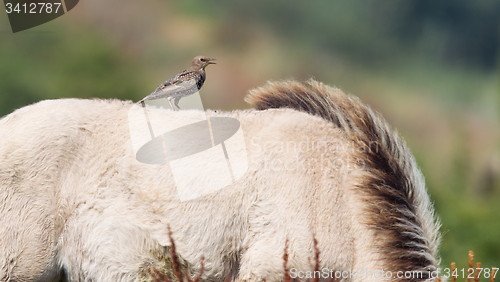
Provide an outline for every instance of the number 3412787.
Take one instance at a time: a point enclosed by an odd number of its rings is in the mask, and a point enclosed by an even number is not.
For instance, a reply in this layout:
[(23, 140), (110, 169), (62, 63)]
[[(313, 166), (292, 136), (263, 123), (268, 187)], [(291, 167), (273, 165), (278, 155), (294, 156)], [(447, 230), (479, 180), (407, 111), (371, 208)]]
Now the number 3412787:
[(445, 268), (444, 270), (445, 274), (444, 277), (447, 278), (454, 277), (456, 278), (460, 276), (463, 278), (467, 278), (470, 279), (477, 278), (481, 278), (481, 274), (485, 278), (490, 278), (492, 275), (494, 279), (495, 277), (499, 269), (499, 268), (494, 267), (490, 268), (475, 268), (477, 269), (471, 268), (465, 269), (463, 268), (460, 270), (456, 268), (451, 270), (450, 268)]
[(53, 13), (57, 13), (59, 9), (62, 4), (60, 3), (26, 3), (22, 4), (18, 3), (15, 6), (11, 3), (6, 3), (6, 12), (9, 13), (14, 13), (37, 14), (46, 13), (48, 14)]

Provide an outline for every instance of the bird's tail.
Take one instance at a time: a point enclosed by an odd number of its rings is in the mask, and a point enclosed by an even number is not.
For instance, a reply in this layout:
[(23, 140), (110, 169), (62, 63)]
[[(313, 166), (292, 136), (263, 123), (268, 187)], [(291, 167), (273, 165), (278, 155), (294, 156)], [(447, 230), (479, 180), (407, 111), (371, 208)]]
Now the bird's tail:
[(319, 116), (340, 128), (349, 140), (364, 148), (372, 148), (373, 144), (377, 144), (376, 150), (366, 150), (357, 153), (356, 158), (363, 160), (365, 175), (356, 186), (364, 202), (363, 206), (367, 216), (366, 222), (375, 235), (375, 246), (381, 253), (386, 266), (395, 270), (418, 270), (435, 271), (439, 262), (436, 258), (438, 245), (440, 240), (438, 220), (434, 216), (433, 209), (426, 191), (424, 179), (410, 151), (402, 138), (390, 128), (385, 120), (368, 106), (362, 103), (358, 98), (346, 95), (339, 89), (333, 88), (311, 79), (305, 84), (296, 81), (270, 82), (264, 86), (250, 91), (244, 100), (260, 111), (275, 108), (289, 108)]

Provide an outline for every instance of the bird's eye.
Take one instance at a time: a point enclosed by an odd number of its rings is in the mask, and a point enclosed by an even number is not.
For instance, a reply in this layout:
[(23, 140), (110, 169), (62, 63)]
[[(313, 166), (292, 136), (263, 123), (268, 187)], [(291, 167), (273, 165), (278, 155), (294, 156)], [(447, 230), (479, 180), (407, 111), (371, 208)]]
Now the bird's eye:
[(199, 59), (203, 62), (205, 62), (207, 60), (203, 58)]

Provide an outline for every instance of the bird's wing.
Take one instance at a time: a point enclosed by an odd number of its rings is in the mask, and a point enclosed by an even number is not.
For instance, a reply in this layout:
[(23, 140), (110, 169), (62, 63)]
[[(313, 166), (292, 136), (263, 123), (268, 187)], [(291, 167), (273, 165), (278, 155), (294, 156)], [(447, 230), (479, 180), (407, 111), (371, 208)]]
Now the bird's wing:
[(192, 78), (194, 79), (184, 80), (176, 80), (170, 83), (165, 83), (159, 86), (153, 93), (158, 93), (162, 92), (167, 91), (170, 93), (174, 93), (178, 91), (189, 91), (194, 90), (195, 87), (197, 91), (197, 88), (196, 79)]
[(157, 99), (170, 97), (174, 98), (176, 97), (189, 95), (194, 93), (198, 91), (198, 87), (197, 83), (198, 81), (196, 73), (190, 70), (186, 70), (173, 77), (159, 85), (156, 90), (146, 97), (139, 102), (142, 102), (148, 100), (153, 100)]
[(181, 83), (185, 81), (188, 81), (192, 79), (195, 79), (196, 73), (190, 70), (184, 70), (184, 71), (171, 78), (166, 82), (169, 82), (171, 84), (176, 85)]
[(152, 93), (140, 101), (152, 100), (170, 97), (174, 98), (180, 96), (184, 96), (192, 94), (198, 91), (197, 83), (195, 78), (188, 80), (176, 80), (172, 83), (167, 81), (163, 83)]
[(188, 87), (195, 79), (195, 75), (193, 72), (185, 70), (177, 75), (162, 83), (155, 91), (156, 92), (171, 86), (179, 86)]

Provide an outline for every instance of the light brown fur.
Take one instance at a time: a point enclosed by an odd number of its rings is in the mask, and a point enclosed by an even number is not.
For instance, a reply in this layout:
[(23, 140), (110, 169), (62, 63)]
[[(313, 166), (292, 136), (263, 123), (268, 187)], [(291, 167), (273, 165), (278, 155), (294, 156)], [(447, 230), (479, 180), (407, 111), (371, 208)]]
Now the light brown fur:
[[(340, 90), (312, 81), (308, 85), (290, 81), (269, 84), (250, 93), (247, 100), (261, 111), (250, 110), (227, 113), (207, 112), (213, 116), (227, 116), (239, 119), (245, 137), (249, 166), (247, 173), (233, 184), (218, 191), (190, 201), (180, 202), (169, 165), (145, 165), (135, 159), (129, 132), (139, 126), (127, 120), (129, 109), (137, 106), (129, 102), (113, 101), (66, 100), (46, 101), (18, 110), (0, 120), (0, 281), (48, 281), (58, 278), (64, 271), (70, 281), (137, 281), (147, 265), (160, 265), (169, 245), (167, 226), (171, 226), (179, 255), (196, 273), (201, 257), (205, 257), (205, 281), (222, 281), (227, 274), (239, 281), (256, 281), (263, 277), (270, 281), (281, 281), (283, 273), (283, 253), (285, 241), (289, 240), (289, 267), (298, 270), (312, 270), (308, 259), (313, 257), (313, 236), (318, 238), (322, 268), (342, 271), (360, 269), (401, 271), (408, 270), (434, 270), (437, 266), (438, 228), (422, 177), (407, 147), (398, 135), (389, 129), (385, 121), (358, 100), (344, 95)], [(203, 118), (205, 113), (198, 111), (177, 111), (149, 108), (150, 113), (172, 124)], [(345, 281), (380, 281), (362, 276)], [(433, 281), (427, 277), (399, 281)]]

